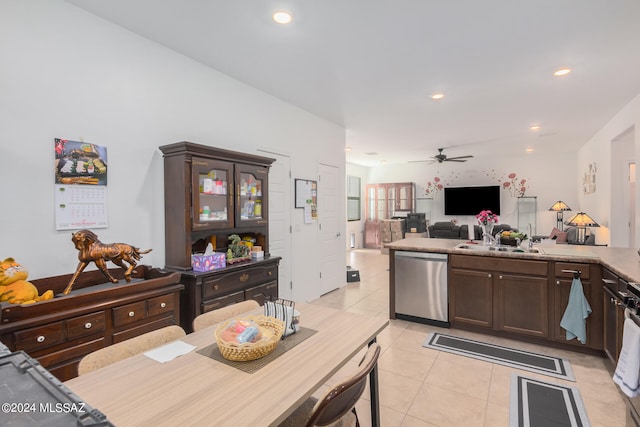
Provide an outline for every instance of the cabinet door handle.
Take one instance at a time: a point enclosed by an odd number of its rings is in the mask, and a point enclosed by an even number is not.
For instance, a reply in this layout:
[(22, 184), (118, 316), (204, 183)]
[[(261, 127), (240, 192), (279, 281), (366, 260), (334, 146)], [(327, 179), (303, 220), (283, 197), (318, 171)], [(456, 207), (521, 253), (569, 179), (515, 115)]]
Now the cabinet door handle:
[(165, 308), (166, 307), (166, 303), (164, 302), (163, 301), (160, 305), (161, 308)]
[(556, 281), (556, 285), (560, 285), (561, 282), (558, 280)]
[(492, 278), (492, 274), (490, 272), (488, 275), (488, 278)]
[(84, 326), (85, 328), (86, 329), (90, 329), (92, 327), (92, 323), (91, 322), (87, 322), (87, 324), (86, 322)]
[(272, 271), (268, 271), (267, 274), (268, 276), (272, 276), (273, 272), (272, 274)]
[(128, 314), (129, 317), (133, 317), (135, 316), (135, 312), (134, 311), (130, 311)]
[(36, 341), (39, 343), (43, 343), (45, 340), (46, 339), (45, 336), (41, 335), (36, 338)]
[(503, 276), (501, 275), (499, 275), (499, 279), (502, 280), (503, 278)]
[(616, 284), (616, 281), (610, 279), (606, 279), (604, 278), (603, 277), (602, 282), (606, 284), (612, 284), (610, 285)]

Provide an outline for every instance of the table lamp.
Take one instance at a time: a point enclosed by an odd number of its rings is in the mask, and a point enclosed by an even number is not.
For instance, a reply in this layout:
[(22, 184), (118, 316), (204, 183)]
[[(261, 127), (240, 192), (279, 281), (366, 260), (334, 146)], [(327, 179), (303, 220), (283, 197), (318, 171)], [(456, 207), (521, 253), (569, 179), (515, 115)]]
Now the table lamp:
[(577, 227), (578, 235), (577, 234), (579, 244), (584, 244), (586, 239), (586, 227), (600, 227), (598, 223), (590, 217), (590, 216), (583, 212), (580, 212), (565, 222), (566, 225), (573, 226)]
[(571, 211), (571, 208), (562, 201), (560, 200), (556, 202), (549, 208), (549, 211), (556, 211), (557, 213), (557, 228), (562, 231), (563, 229), (562, 225), (563, 223), (563, 212), (566, 211)]

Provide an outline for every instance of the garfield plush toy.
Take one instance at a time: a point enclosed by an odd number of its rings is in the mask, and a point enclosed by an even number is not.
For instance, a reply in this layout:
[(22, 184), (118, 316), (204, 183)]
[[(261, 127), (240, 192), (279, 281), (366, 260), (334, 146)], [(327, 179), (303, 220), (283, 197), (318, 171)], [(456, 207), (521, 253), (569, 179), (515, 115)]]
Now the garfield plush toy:
[(53, 298), (53, 291), (49, 290), (45, 292), (39, 297), (38, 290), (32, 283), (26, 281), (29, 272), (12, 258), (8, 258), (0, 263), (0, 302), (6, 301), (12, 304), (28, 304), (41, 301), (48, 300)]

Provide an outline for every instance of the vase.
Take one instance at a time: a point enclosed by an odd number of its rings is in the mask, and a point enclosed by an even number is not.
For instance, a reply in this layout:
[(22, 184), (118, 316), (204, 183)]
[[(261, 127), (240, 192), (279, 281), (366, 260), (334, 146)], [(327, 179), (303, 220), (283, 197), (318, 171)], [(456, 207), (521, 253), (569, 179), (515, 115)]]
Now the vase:
[(483, 235), (482, 239), (484, 247), (485, 246), (490, 246), (491, 244), (491, 240), (492, 232), (494, 224), (493, 222), (490, 222), (486, 224), (481, 224), (482, 231)]

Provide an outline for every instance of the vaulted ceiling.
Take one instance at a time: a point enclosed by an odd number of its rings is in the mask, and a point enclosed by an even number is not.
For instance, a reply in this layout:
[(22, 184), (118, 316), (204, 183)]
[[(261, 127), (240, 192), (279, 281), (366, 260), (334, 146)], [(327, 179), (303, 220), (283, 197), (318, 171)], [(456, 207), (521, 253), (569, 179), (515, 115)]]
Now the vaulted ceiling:
[[(347, 161), (368, 166), (428, 159), (444, 146), (446, 155), (525, 155), (528, 148), (540, 153), (574, 152), (640, 92), (640, 3), (636, 0), (484, 0), (223, 0), (66, 0), (72, 4), (347, 129)], [(278, 10), (290, 11), (294, 21), (285, 25), (274, 23), (271, 15)], [(571, 68), (570, 74), (555, 78), (554, 71), (565, 66)], [(435, 93), (445, 94), (439, 101), (430, 98)]]

